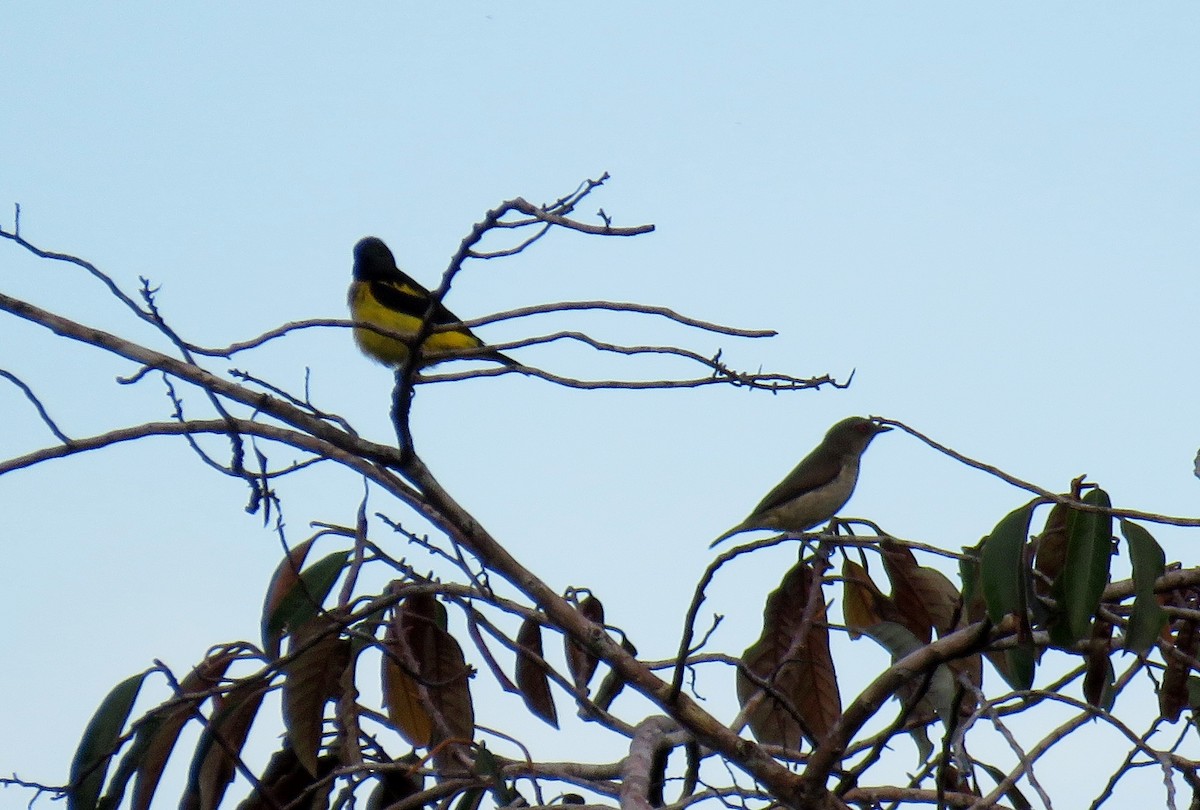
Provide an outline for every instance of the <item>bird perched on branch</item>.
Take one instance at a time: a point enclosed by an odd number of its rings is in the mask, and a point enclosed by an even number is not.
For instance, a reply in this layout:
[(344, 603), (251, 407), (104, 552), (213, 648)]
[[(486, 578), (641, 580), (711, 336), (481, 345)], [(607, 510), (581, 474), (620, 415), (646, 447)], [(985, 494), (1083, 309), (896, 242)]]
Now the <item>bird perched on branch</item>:
[[(407, 360), (411, 344), (430, 309), (431, 293), (397, 267), (393, 254), (384, 242), (376, 237), (365, 237), (354, 246), (353, 280), (349, 288), (348, 303), (353, 320), (389, 330), (407, 338), (409, 342), (356, 326), (353, 334), (360, 350), (369, 357), (388, 366), (399, 367)], [(421, 345), (421, 365), (426, 366), (449, 359), (457, 352), (465, 352), (469, 358), (491, 360), (512, 366), (521, 364), (497, 351), (486, 349), (485, 344), (467, 328), (462, 326), (442, 331), (430, 332)], [(428, 318), (435, 327), (451, 326), (462, 322), (439, 301)]]
[(891, 428), (861, 417), (848, 417), (830, 428), (822, 442), (795, 467), (778, 485), (771, 490), (746, 519), (721, 535), (710, 544), (711, 548), (736, 534), (753, 529), (770, 529), (786, 532), (804, 532), (832, 518), (848, 501), (856, 485), (861, 456), (875, 436)]

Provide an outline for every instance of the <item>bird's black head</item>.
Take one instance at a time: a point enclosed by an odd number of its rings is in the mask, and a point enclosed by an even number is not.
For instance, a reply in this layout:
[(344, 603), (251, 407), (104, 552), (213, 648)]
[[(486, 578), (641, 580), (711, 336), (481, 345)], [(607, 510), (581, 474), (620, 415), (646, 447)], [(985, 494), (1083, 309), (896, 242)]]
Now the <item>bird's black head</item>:
[(372, 236), (361, 239), (354, 247), (354, 256), (353, 277), (359, 281), (371, 281), (384, 280), (398, 271), (393, 254), (387, 246), (381, 239)]

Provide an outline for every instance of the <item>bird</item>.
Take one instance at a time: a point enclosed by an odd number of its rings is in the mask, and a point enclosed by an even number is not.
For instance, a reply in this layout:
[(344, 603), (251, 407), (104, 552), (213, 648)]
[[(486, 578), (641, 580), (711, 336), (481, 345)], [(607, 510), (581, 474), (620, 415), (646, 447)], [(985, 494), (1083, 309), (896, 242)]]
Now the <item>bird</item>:
[(747, 518), (715, 539), (708, 548), (712, 548), (734, 535), (752, 529), (772, 529), (785, 532), (804, 532), (830, 519), (846, 504), (853, 492), (857, 481), (861, 457), (875, 435), (893, 429), (864, 417), (848, 417), (832, 426), (820, 444), (811, 452), (776, 486), (764, 497)]
[[(360, 240), (354, 247), (353, 279), (348, 292), (348, 305), (354, 321), (380, 327), (407, 337), (409, 342), (358, 326), (354, 327), (354, 338), (360, 350), (370, 358), (391, 367), (401, 367), (408, 357), (411, 344), (430, 309), (431, 293), (425, 288), (398, 268), (392, 252), (380, 238), (369, 236)], [(469, 358), (491, 360), (510, 366), (520, 366), (518, 362), (497, 351), (490, 349), (466, 327), (430, 332), (421, 345), (420, 366), (429, 366), (451, 358), (455, 352), (469, 352)], [(461, 320), (439, 302), (434, 307), (429, 319), (434, 327), (460, 324)]]

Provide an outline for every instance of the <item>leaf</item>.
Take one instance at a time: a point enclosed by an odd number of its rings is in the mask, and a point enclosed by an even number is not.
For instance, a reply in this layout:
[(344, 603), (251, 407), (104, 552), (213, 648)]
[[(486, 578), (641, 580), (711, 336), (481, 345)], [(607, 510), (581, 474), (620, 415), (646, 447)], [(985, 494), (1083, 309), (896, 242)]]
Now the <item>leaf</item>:
[[(564, 650), (567, 668), (577, 689), (586, 691), (597, 667), (599, 659), (570, 637), (564, 637)], [(592, 623), (604, 626), (604, 608), (599, 599), (590, 593), (579, 603), (577, 610)]]
[(384, 704), (390, 721), (409, 744), (419, 748), (428, 748), (432, 737), (433, 719), (423, 700), (421, 687), (408, 671), (417, 671), (417, 665), (406, 647), (401, 645), (396, 631), (393, 626), (389, 626), (384, 636), (381, 678)]
[(1034, 504), (1032, 502), (1012, 511), (999, 522), (991, 534), (982, 542), (979, 579), (988, 615), (992, 622), (998, 624), (1010, 613), (1017, 619), (1017, 645), (1003, 650), (1002, 659), (989, 656), (1002, 676), (1014, 689), (1023, 690), (1031, 688), (1034, 679), (1035, 661), (1031, 634), (1028, 622), (1027, 599), (1028, 582), (1025, 549)]
[(162, 724), (162, 720), (151, 713), (141, 719), (138, 724), (138, 729), (131, 744), (123, 756), (109, 783), (106, 791), (97, 804), (98, 810), (116, 810), (122, 802), (127, 784), (139, 767), (149, 746), (151, 739)]
[[(328, 555), (301, 572), (298, 578), (285, 572), (293, 570), (289, 558), (285, 558), (273, 577), (264, 605), (262, 624), (263, 649), (272, 660), (278, 656), (282, 635), (303, 626), (321, 612), (321, 607), (349, 559), (350, 551), (340, 551)], [(302, 549), (303, 543), (293, 554)]]
[(1177, 721), (1183, 708), (1190, 705), (1188, 688), (1189, 674), (1191, 667), (1188, 661), (1195, 658), (1200, 642), (1200, 636), (1197, 632), (1196, 621), (1184, 618), (1180, 620), (1174, 643), (1174, 649), (1183, 655), (1168, 654), (1164, 656), (1166, 666), (1159, 691), (1160, 715), (1171, 722)]
[(1123, 644), (1124, 648), (1139, 655), (1145, 655), (1158, 639), (1167, 621), (1167, 615), (1157, 600), (1154, 590), (1155, 583), (1165, 572), (1165, 556), (1161, 547), (1144, 527), (1121, 518), (1120, 527), (1128, 545), (1131, 562), (1135, 596)]
[[(955, 715), (955, 696), (956, 688), (951, 671), (944, 663), (935, 668), (920, 700), (926, 701), (949, 728)], [(890, 652), (893, 664), (925, 646), (907, 627), (893, 622), (884, 622), (869, 628), (864, 628), (863, 632)], [(897, 692), (908, 707), (921, 688), (927, 678), (923, 674), (918, 674)]]
[(180, 805), (181, 810), (216, 810), (234, 776), (236, 764), (235, 757), (239, 756), (270, 683), (256, 679), (241, 682), (226, 695), (214, 701), (214, 711), (202, 733), (190, 768), (188, 785)]
[(1055, 503), (1048, 516), (1042, 532), (1034, 542), (1034, 570), (1043, 575), (1033, 577), (1034, 591), (1040, 596), (1047, 597), (1051, 595), (1051, 584), (1060, 574), (1066, 563), (1067, 548), (1071, 523), (1077, 512), (1062, 503)]
[(988, 615), (994, 624), (999, 624), (1006, 615), (1013, 614), (1022, 622), (1026, 615), (1026, 577), (1024, 552), (1033, 507), (1031, 503), (1015, 509), (1004, 517), (982, 544), (981, 557), (981, 582)]
[(341, 695), (339, 680), (351, 663), (351, 641), (340, 637), (340, 622), (321, 615), (292, 633), (289, 646), (289, 655), (301, 651), (283, 665), (282, 704), (283, 719), (291, 749), (309, 774), (315, 776), (318, 769), (318, 753), (321, 742), (326, 702)]
[(1088, 643), (1089, 648), (1083, 686), (1084, 699), (1093, 706), (1106, 710), (1111, 707), (1115, 698), (1114, 688), (1115, 684), (1115, 675), (1109, 655), (1110, 644), (1113, 627), (1111, 623), (1097, 618), (1093, 624), (1091, 638)]
[[(785, 702), (768, 692), (748, 717), (751, 730), (760, 742), (798, 749), (802, 738), (813, 741), (822, 739), (841, 715), (841, 701), (829, 645), (829, 634), (824, 600), (818, 583), (814, 594), (810, 581), (814, 576), (813, 569), (802, 560), (785, 575), (780, 585), (766, 600), (762, 636), (743, 653), (742, 661), (746, 669), (772, 686)], [(740, 667), (737, 674), (737, 696), (743, 709), (761, 690)], [(802, 620), (811, 594), (815, 600), (812, 622), (807, 628), (802, 627)]]
[(963, 584), (962, 591), (962, 598), (967, 621), (972, 623), (982, 620), (986, 614), (986, 605), (983, 595), (981, 579), (981, 566), (982, 550), (987, 541), (986, 536), (975, 546), (962, 548), (963, 554), (958, 561), (960, 577)]
[[(611, 668), (602, 681), (593, 702), (602, 710), (608, 711), (613, 702), (623, 689), (626, 684), (625, 677)], [(621, 640), (621, 647), (629, 655), (636, 658), (638, 650), (624, 635)]]
[[(1014, 785), (1007, 790), (1005, 794), (1013, 805), (1014, 810), (1032, 810), (1032, 806), (1015, 785)], [(997, 785), (1002, 784), (1007, 778), (1007, 774), (1002, 770), (990, 764), (980, 761), (974, 763), (990, 775)]]
[(889, 598), (880, 591), (863, 566), (847, 558), (843, 563), (842, 575), (843, 581), (843, 601), (842, 610), (849, 637), (854, 640), (861, 636), (863, 629), (885, 621), (898, 619), (898, 612)]
[(420, 793), (424, 788), (424, 777), (419, 771), (420, 758), (410, 753), (397, 761), (413, 765), (412, 770), (388, 770), (374, 773), (377, 782), (368, 799), (366, 810), (385, 810), (400, 801)]
[(454, 810), (478, 810), (486, 793), (483, 789), (477, 788), (469, 788), (461, 794), (459, 799), (455, 805)]
[(885, 568), (892, 586), (892, 601), (896, 605), (898, 620), (926, 645), (932, 640), (933, 621), (926, 600), (926, 594), (922, 593), (920, 576), (917, 572), (920, 567), (910, 549), (886, 537), (879, 544)]
[(558, 728), (556, 708), (550, 688), (549, 677), (549, 670), (543, 659), (542, 631), (540, 623), (535, 618), (527, 618), (522, 622), (517, 635), (516, 642), (519, 647), (516, 657), (515, 672), (515, 680), (526, 705), (533, 714), (555, 728)]
[[(238, 806), (238, 810), (274, 810), (291, 806), (298, 806), (311, 810), (328, 807), (334, 780), (324, 780), (338, 764), (338, 758), (329, 754), (320, 758), (315, 774), (311, 773), (301, 763), (295, 752), (285, 743), (284, 747), (273, 755), (259, 781), (258, 789), (254, 790)], [(303, 796), (305, 802), (298, 804)]]
[[(1059, 607), (1059, 618), (1050, 628), (1051, 642), (1063, 646), (1070, 646), (1089, 637), (1092, 619), (1096, 614), (1103, 591), (1109, 580), (1109, 571), (1112, 553), (1112, 515), (1080, 510), (1070, 524), (1066, 562), (1062, 572), (1055, 581), (1053, 591)], [(1082, 499), (1085, 504), (1107, 508), (1111, 506), (1108, 495), (1097, 487), (1087, 492)]]
[[(154, 709), (155, 713), (161, 715), (161, 720), (146, 735), (146, 748), (138, 764), (130, 810), (148, 810), (169, 756), (173, 750), (181, 731), (188, 721), (194, 718), (198, 709), (209, 697), (205, 695), (189, 700), (172, 708), (165, 708), (169, 703)], [(217, 685), (223, 677), (228, 667), (238, 656), (237, 650), (223, 649), (200, 662), (180, 683), (180, 693), (184, 696), (196, 693), (203, 693)], [(143, 730), (139, 728), (138, 738), (143, 737)]]
[(397, 607), (383, 644), (396, 658), (384, 657), (384, 685), (389, 717), (409, 742), (418, 747), (434, 747), (445, 739), (471, 740), (474, 736), (474, 714), (468, 680), (471, 673), (458, 643), (445, 629), (445, 609), (432, 595), (422, 594), (407, 598)]
[(147, 671), (127, 678), (112, 689), (103, 700), (85, 729), (70, 768), (70, 782), (67, 792), (68, 810), (94, 810), (97, 806), (111, 758), (116, 751), (121, 734), (144, 680), (151, 673)]
[(282, 634), (282, 621), (276, 627), (273, 621), (284, 598), (298, 583), (303, 565), (309, 551), (317, 538), (313, 537), (292, 548), (283, 558), (272, 575), (264, 600), (261, 621), (261, 636), (264, 650), (271, 659), (279, 657), (279, 644)]
[(528, 806), (519, 793), (505, 782), (499, 765), (494, 756), (486, 747), (481, 746), (475, 749), (475, 758), (474, 769), (476, 774), (486, 779), (491, 787), (494, 799), (498, 808), (503, 808), (511, 806)]
[(962, 605), (962, 597), (958, 589), (948, 577), (939, 570), (919, 565), (908, 574), (914, 589), (921, 599), (939, 638), (967, 625)]

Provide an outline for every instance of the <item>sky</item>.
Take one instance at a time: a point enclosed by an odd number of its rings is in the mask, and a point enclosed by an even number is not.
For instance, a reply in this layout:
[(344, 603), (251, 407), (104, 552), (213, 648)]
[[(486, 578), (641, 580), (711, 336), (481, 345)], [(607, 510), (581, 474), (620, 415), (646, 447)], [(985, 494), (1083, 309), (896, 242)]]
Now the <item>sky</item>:
[[(470, 226), (506, 198), (548, 202), (607, 171), (612, 177), (579, 211), (586, 220), (600, 207), (619, 225), (655, 224), (654, 234), (623, 240), (556, 232), (517, 258), (467, 265), (446, 302), (463, 317), (560, 300), (602, 299), (662, 305), (707, 321), (779, 331), (770, 341), (716, 337), (644, 317), (575, 314), (481, 328), (494, 342), (571, 327), (617, 343), (678, 343), (741, 368), (854, 380), (848, 388), (778, 394), (715, 387), (655, 392), (565, 390), (517, 376), (422, 388), (413, 415), (418, 451), (455, 497), (552, 587), (590, 586), (648, 657), (669, 657), (710, 539), (740, 519), (839, 419), (855, 413), (899, 419), (961, 452), (1055, 491), (1085, 472), (1121, 506), (1181, 516), (1198, 515), (1195, 330), (1200, 287), (1200, 7), (1193, 4), (904, 4), (465, 3), (413, 3), (93, 6), (11, 4), (0, 39), (6, 113), (0, 117), (0, 220), (40, 247), (88, 258), (131, 292), (147, 277), (170, 324), (195, 344), (223, 345), (305, 317), (343, 317), (353, 243), (368, 233), (385, 238), (406, 270), (432, 288)], [(245, 510), (245, 488), (206, 469), (180, 440), (157, 439), (0, 476), (3, 633), (20, 664), (0, 667), (0, 772), (60, 783), (83, 725), (112, 684), (161, 660), (184, 672), (215, 642), (255, 636), (263, 592), (279, 557), (279, 537)], [(894, 431), (873, 443), (847, 514), (870, 518), (896, 536), (954, 550), (975, 543), (1027, 495)], [(159, 384), (115, 385), (130, 365), (0, 316), (0, 367), (28, 382), (66, 433), (79, 437), (171, 414)], [(303, 389), (375, 440), (389, 442), (390, 373), (359, 356), (345, 331), (312, 329), (232, 361), (295, 392)], [(38, 261), (8, 241), (0, 243), (0, 290), (161, 349), (163, 343), (75, 267)], [(711, 648), (736, 654), (757, 637), (763, 601), (795, 554), (780, 547), (729, 566), (711, 589), (706, 610), (726, 615)], [(311, 520), (352, 525), (363, 482), (330, 467), (280, 483), (289, 542), (305, 539)], [(522, 361), (577, 377), (692, 375), (692, 369), (562, 347), (521, 351)], [(0, 381), (0, 453), (5, 459), (54, 442), (19, 390)], [(529, 730), (534, 746), (578, 745), (582, 756), (620, 757), (620, 746), (572, 723), (561, 732)], [(857, 663), (842, 695), (888, 663), (865, 639), (834, 651)], [(731, 672), (712, 670), (704, 704), (725, 719), (735, 714)], [(1153, 528), (1171, 559), (1193, 565), (1196, 530)], [(519, 699), (496, 695), (494, 723), (521, 722)], [(370, 508), (421, 524), (375, 492)], [(25, 807), (28, 792), (0, 790), (0, 807)]]

